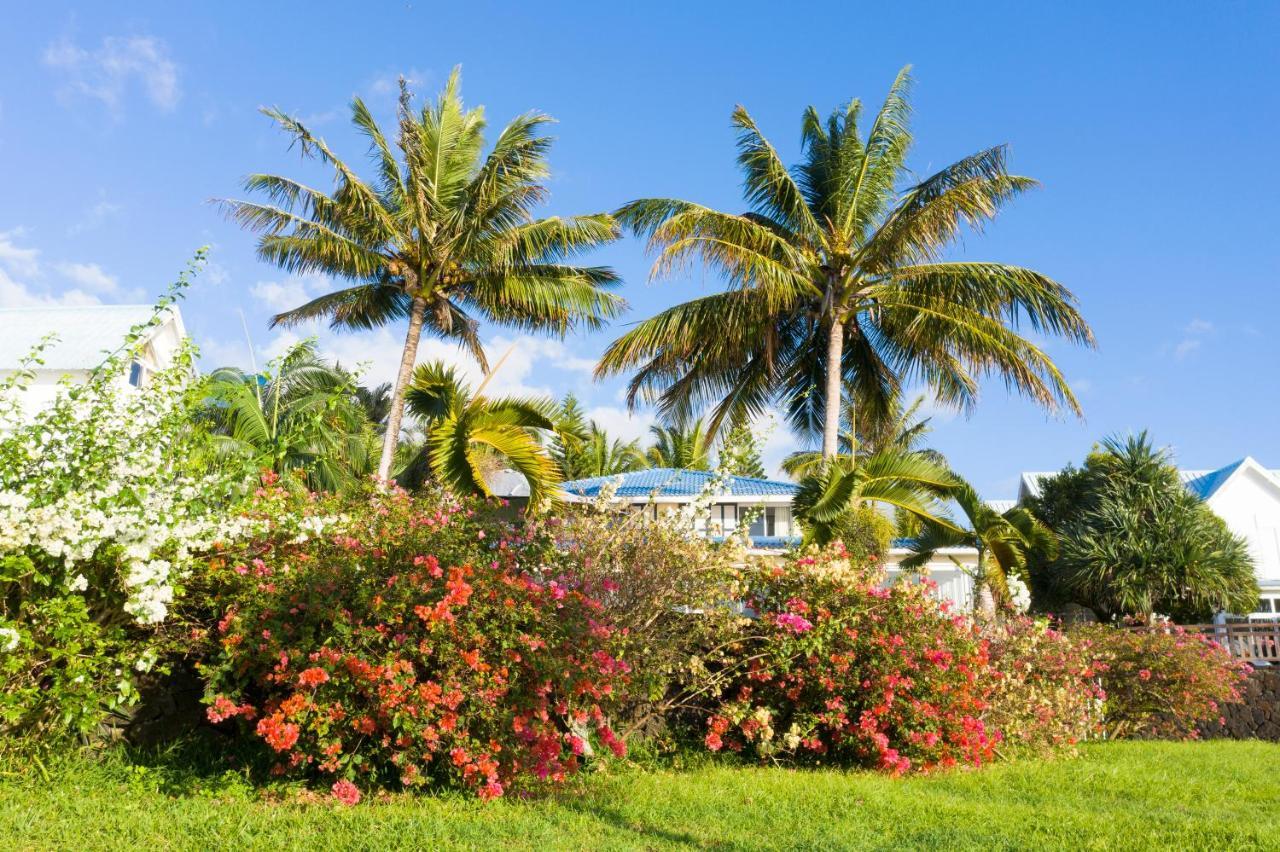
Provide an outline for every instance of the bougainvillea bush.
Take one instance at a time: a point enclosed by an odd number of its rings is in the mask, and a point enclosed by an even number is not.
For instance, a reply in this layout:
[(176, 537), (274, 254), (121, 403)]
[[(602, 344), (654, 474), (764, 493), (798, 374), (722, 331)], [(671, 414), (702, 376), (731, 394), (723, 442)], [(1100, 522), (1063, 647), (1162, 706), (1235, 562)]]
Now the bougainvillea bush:
[(823, 550), (810, 549), (779, 566), (763, 568), (752, 583), (748, 602), (757, 615), (751, 634), (741, 640), (738, 676), (708, 720), (705, 744), (713, 751), (727, 749), (765, 758), (874, 767), (896, 773), (961, 765), (978, 766), (993, 759), (1000, 736), (983, 721), (990, 687), (987, 643), (966, 617), (952, 613), (934, 598), (930, 582), (901, 582), (885, 587), (883, 571), (872, 564), (856, 565), (839, 543)]
[(186, 285), (185, 275), (159, 304), (151, 319), (132, 329), (118, 347), (80, 384), (65, 380), (51, 404), (37, 409), (24, 406), (26, 391), (54, 338), (48, 338), (32, 351), (21, 368), (0, 382), (0, 747), (46, 744), (70, 735), (92, 734), (113, 714), (125, 713), (139, 696), (134, 680), (154, 667), (160, 657), (157, 630), (203, 549), (240, 533), (225, 509), (243, 482), (234, 475), (202, 466), (203, 436), (191, 421), (198, 388), (192, 380), (194, 351), (186, 346), (142, 389), (125, 383), (130, 363)]
[(1130, 629), (1105, 625), (1087, 625), (1072, 630), (1072, 640), (1078, 643), (1087, 642), (1099, 672), (1105, 696), (1105, 724), (1108, 737), (1142, 737), (1180, 739), (1197, 738), (1199, 724), (1221, 719), (1221, 705), (1241, 700), (1240, 688), (1251, 669), (1247, 663), (1236, 659), (1214, 639), (1171, 625)]
[(208, 719), (255, 738), (278, 774), (324, 781), (341, 801), (355, 801), (361, 790), (444, 785), (465, 787), (487, 798), (562, 780), (579, 768), (588, 754), (625, 750), (605, 715), (628, 677), (628, 666), (614, 655), (615, 629), (603, 620), (601, 606), (567, 579), (542, 568), (549, 541), (535, 531), (518, 534), (487, 507), (439, 495), (410, 497), (401, 491), (372, 491), (354, 500), (298, 496), (269, 481), (257, 494), (253, 516), (314, 519), (323, 533), (268, 535), (213, 560), (204, 581), (216, 610), (200, 635), (208, 647), (200, 669), (207, 681)]
[(989, 639), (990, 679), (989, 706), (983, 718), (1002, 735), (1006, 750), (1045, 756), (1061, 751), (1074, 752), (1076, 744), (1101, 736), (1103, 691), (1100, 678), (1106, 666), (1097, 662), (1091, 640), (1085, 636), (1073, 636), (1052, 627), (1047, 620), (1012, 616), (1000, 622), (982, 625), (983, 635)]

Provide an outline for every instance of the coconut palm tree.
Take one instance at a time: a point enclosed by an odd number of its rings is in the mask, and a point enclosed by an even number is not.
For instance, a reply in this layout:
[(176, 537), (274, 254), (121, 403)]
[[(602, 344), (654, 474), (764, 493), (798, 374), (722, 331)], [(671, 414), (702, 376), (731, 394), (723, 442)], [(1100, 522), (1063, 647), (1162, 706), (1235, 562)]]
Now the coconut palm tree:
[(690, 423), (680, 422), (667, 426), (656, 424), (649, 427), (655, 441), (644, 453), (650, 467), (665, 468), (679, 468), (695, 470), (711, 470), (712, 437), (705, 428), (701, 418)]
[(858, 507), (873, 504), (887, 505), (943, 528), (954, 527), (940, 499), (957, 481), (944, 464), (927, 455), (890, 448), (857, 460), (850, 456), (839, 456), (828, 460), (803, 479), (792, 503), (792, 511), (806, 529), (806, 538), (823, 546), (839, 536), (841, 526)]
[(978, 554), (976, 569), (971, 572), (974, 580), (974, 609), (989, 617), (994, 615), (997, 603), (1006, 604), (1011, 601), (1007, 578), (1026, 569), (1028, 551), (1056, 554), (1056, 537), (1026, 508), (1015, 506), (1000, 512), (981, 499), (970, 484), (956, 476), (956, 483), (949, 490), (948, 496), (960, 509), (968, 521), (968, 529), (961, 529), (953, 525), (941, 525), (928, 519), (922, 520), (921, 529), (909, 546), (913, 554), (900, 563), (902, 569), (915, 570), (929, 563), (941, 548), (970, 547), (976, 549)]
[(338, 329), (369, 329), (407, 320), (408, 328), (390, 405), (378, 473), (384, 479), (389, 476), (402, 421), (405, 393), (423, 332), (466, 346), (483, 368), (487, 366), (479, 338), (479, 318), (522, 329), (562, 335), (576, 327), (597, 328), (620, 311), (623, 302), (606, 290), (618, 281), (610, 268), (569, 265), (569, 258), (617, 238), (618, 228), (609, 214), (534, 219), (533, 210), (546, 196), (548, 138), (540, 133), (550, 117), (537, 113), (522, 114), (504, 128), (486, 156), (483, 109), (465, 109), (459, 90), (459, 71), (454, 69), (437, 101), (417, 110), (402, 79), (395, 149), (360, 98), (352, 100), (352, 122), (367, 139), (375, 177), (370, 182), (361, 177), (300, 121), (274, 109), (266, 110), (307, 156), (314, 156), (334, 171), (335, 187), (328, 193), (283, 176), (256, 173), (245, 180), (245, 189), (265, 195), (265, 203), (236, 200), (220, 202), (230, 217), (259, 234), (258, 256), (295, 273), (319, 273), (348, 282), (347, 286), (272, 318), (273, 325), (290, 325), (325, 317)]
[(978, 230), (1009, 201), (1035, 185), (1032, 179), (1009, 174), (1003, 145), (977, 152), (900, 191), (909, 174), (904, 162), (911, 143), (908, 69), (902, 69), (864, 139), (860, 134), (861, 104), (855, 100), (823, 121), (811, 106), (801, 122), (802, 162), (789, 170), (743, 106), (732, 113), (748, 211), (736, 215), (678, 199), (650, 198), (627, 203), (615, 215), (657, 253), (653, 276), (668, 275), (695, 259), (720, 272), (730, 285), (726, 291), (677, 305), (634, 327), (608, 347), (596, 370), (600, 376), (633, 371), (628, 400), (656, 399), (665, 416), (678, 420), (714, 403), (709, 430), (714, 433), (725, 418), (740, 412), (758, 416), (773, 402), (782, 402), (794, 431), (806, 437), (820, 436), (823, 457), (838, 454), (842, 388), (875, 419), (886, 414), (907, 380), (927, 384), (941, 403), (967, 409), (976, 402), (981, 377), (992, 375), (1046, 407), (1080, 409), (1068, 385), (1048, 355), (1018, 332), (1019, 326), (1092, 346), (1093, 336), (1068, 289), (1032, 269), (998, 263), (941, 259), (966, 225)]
[(300, 470), (309, 489), (336, 492), (352, 487), (362, 477), (372, 473), (377, 438), (363, 408), (354, 400), (352, 377), (340, 368), (320, 360), (312, 342), (306, 342), (291, 349), (261, 374), (247, 374), (237, 368), (226, 367), (215, 370), (209, 377), (207, 405), (204, 414), (210, 424), (214, 451), (223, 460), (238, 458), (254, 470), (269, 469), (284, 475)]
[(552, 498), (561, 479), (561, 473), (541, 442), (553, 428), (553, 401), (507, 397), (494, 399), (483, 396), (484, 383), (474, 393), (451, 366), (439, 361), (425, 363), (416, 367), (405, 395), (410, 412), (422, 422), (425, 434), (418, 465), (431, 473), (432, 478), (456, 493), (491, 495), (485, 476), (505, 466), (522, 474), (530, 485), (529, 506), (535, 509), (545, 506)]

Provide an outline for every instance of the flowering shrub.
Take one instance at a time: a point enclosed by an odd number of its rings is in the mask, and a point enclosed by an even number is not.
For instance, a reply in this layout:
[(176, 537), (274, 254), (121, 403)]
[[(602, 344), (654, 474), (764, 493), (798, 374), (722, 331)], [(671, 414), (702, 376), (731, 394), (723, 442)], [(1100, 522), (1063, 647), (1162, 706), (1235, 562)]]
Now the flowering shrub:
[(1046, 621), (1014, 616), (1002, 622), (984, 625), (983, 630), (989, 641), (991, 693), (984, 720), (1002, 734), (1007, 747), (1035, 754), (1047, 754), (1074, 746), (1101, 733), (1103, 692), (1098, 679), (1104, 667), (1096, 663), (1088, 637), (1075, 637), (1052, 628)]
[(109, 712), (125, 709), (137, 698), (134, 675), (153, 667), (157, 658), (153, 627), (163, 620), (198, 552), (237, 531), (222, 524), (222, 509), (238, 483), (196, 467), (202, 437), (190, 424), (192, 351), (186, 347), (142, 389), (131, 388), (123, 379), (150, 329), (162, 322), (164, 310), (186, 285), (186, 275), (160, 304), (152, 320), (133, 329), (117, 352), (107, 357), (84, 384), (64, 383), (54, 403), (40, 411), (25, 411), (22, 400), (50, 338), (31, 354), (20, 369), (0, 382), (0, 736), (91, 732)]
[(748, 600), (758, 616), (751, 634), (740, 641), (737, 676), (709, 720), (705, 740), (707, 748), (748, 752), (762, 758), (787, 757), (804, 761), (864, 765), (898, 773), (964, 764), (977, 766), (991, 760), (1000, 737), (983, 721), (989, 687), (987, 643), (964, 616), (954, 615), (933, 598), (929, 584), (902, 582), (884, 588), (882, 570), (852, 563), (841, 544), (822, 550), (810, 549), (779, 567), (761, 569)]
[(1198, 724), (1221, 719), (1220, 705), (1241, 700), (1239, 689), (1251, 669), (1246, 662), (1233, 659), (1226, 649), (1208, 637), (1192, 633), (1172, 625), (1131, 630), (1103, 625), (1089, 625), (1072, 630), (1073, 640), (1089, 642), (1105, 693), (1105, 725), (1109, 737), (1127, 736), (1184, 739), (1198, 738)]
[[(293, 524), (214, 558), (203, 581), (216, 610), (197, 635), (207, 641), (206, 656), (199, 667), (207, 680), (208, 718), (233, 725), (260, 742), (278, 774), (336, 779), (331, 791), (341, 802), (358, 802), (361, 788), (445, 784), (464, 787), (484, 797), (498, 796), (512, 788), (562, 780), (578, 769), (595, 744), (622, 755), (624, 746), (607, 721), (606, 712), (627, 679), (629, 666), (614, 654), (615, 629), (605, 621), (601, 606), (570, 580), (542, 567), (549, 540), (535, 531), (519, 535), (484, 507), (437, 495), (411, 498), (402, 492), (373, 492), (349, 500), (304, 496), (270, 483), (258, 492), (250, 516), (261, 519), (294, 517)], [(307, 534), (312, 518), (324, 533)]]

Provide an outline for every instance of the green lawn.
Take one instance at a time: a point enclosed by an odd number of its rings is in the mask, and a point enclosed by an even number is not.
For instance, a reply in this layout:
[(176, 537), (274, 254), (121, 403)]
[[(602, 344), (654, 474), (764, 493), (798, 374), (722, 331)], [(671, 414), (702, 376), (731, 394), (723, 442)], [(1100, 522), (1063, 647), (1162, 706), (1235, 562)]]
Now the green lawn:
[(0, 848), (365, 848), (501, 847), (506, 849), (797, 848), (1168, 848), (1189, 849), (1280, 848), (1280, 745), (1228, 742), (1179, 744), (1134, 742), (1093, 745), (1080, 760), (1012, 763), (981, 771), (899, 781), (868, 773), (704, 766), (683, 770), (616, 769), (581, 781), (581, 795), (539, 801), (483, 803), (459, 796), (403, 798), (343, 808), (328, 804), (268, 803), (230, 772), (224, 776), (76, 760), (47, 764), (46, 772), (9, 765), (0, 779)]

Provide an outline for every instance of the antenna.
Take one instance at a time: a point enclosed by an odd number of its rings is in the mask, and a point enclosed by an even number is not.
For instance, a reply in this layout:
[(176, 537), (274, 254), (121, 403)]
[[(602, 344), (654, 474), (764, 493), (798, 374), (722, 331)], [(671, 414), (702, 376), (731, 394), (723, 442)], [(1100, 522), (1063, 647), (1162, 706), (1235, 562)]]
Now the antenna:
[(258, 372), (256, 364), (256, 358), (253, 344), (245, 315), (242, 308), (236, 308), (240, 317), (248, 348), (251, 367), (254, 378), (253, 380), (255, 392), (259, 406), (261, 406), (261, 387), (258, 378)]

